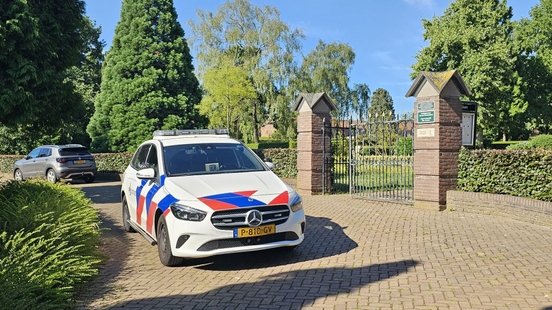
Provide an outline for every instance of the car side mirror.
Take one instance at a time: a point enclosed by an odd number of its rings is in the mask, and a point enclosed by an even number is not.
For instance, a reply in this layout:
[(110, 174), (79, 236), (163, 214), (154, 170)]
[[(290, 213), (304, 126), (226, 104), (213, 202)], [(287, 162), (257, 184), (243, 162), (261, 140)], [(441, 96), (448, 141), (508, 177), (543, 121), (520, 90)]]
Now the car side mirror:
[(275, 165), (271, 162), (269, 162), (265, 161), (265, 163), (270, 170), (274, 170), (275, 169)]
[(28, 160), (32, 158), (30, 155), (28, 155), (23, 158), (27, 160)]
[(137, 171), (136, 176), (139, 179), (152, 179), (156, 177), (155, 174), (155, 170), (152, 168), (146, 168)]

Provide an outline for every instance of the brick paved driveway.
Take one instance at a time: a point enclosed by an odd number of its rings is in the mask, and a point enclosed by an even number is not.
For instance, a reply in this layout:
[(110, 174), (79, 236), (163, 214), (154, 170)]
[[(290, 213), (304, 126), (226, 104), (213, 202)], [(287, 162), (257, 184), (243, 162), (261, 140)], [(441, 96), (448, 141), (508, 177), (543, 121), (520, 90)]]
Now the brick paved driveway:
[(99, 182), (92, 184), (78, 184), (94, 202), (102, 217), (104, 230), (102, 249), (109, 257), (100, 274), (80, 295), (79, 309), (529, 309), (552, 310), (552, 229), (507, 218), (450, 211), (438, 212), (414, 209), (404, 205), (392, 205), (355, 199), (345, 195), (303, 197), (307, 217), (306, 240), (293, 252), (270, 251), (187, 261), (182, 267), (168, 268), (160, 264), (155, 247), (149, 245), (140, 235), (123, 233), (120, 220), (119, 182)]

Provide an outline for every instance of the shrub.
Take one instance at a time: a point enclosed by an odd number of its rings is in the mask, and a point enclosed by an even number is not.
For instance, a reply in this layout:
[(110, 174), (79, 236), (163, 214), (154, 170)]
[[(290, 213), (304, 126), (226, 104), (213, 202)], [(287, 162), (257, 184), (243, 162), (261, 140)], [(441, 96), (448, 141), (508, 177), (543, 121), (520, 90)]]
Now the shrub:
[(552, 135), (539, 135), (530, 140), (530, 144), (535, 148), (541, 148), (549, 150), (552, 150)]
[(533, 146), (528, 142), (530, 141), (523, 141), (515, 144), (511, 144), (506, 147), (507, 150), (520, 150), (531, 149)]
[(262, 149), (254, 150), (257, 155), (262, 159), (270, 158), (275, 166), (274, 173), (280, 177), (285, 178), (295, 178), (297, 175), (297, 149), (292, 149), (275, 148), (273, 149)]
[(249, 148), (254, 149), (259, 149), (280, 148), (289, 148), (290, 146), (290, 142), (286, 141), (267, 140), (265, 141), (261, 141), (258, 143), (250, 143), (246, 144)]
[(510, 144), (510, 145), (506, 147), (506, 149), (511, 150), (520, 150), (525, 149), (540, 148), (550, 150), (552, 150), (552, 135), (544, 134), (542, 135), (538, 135), (536, 136), (532, 139), (528, 141), (524, 141), (514, 144)]
[(3, 231), (0, 235), (0, 303), (4, 309), (63, 309), (71, 305), (72, 296), (77, 286), (83, 283), (90, 277), (97, 274), (97, 265), (100, 261), (100, 257), (96, 250), (100, 234), (98, 216), (90, 200), (86, 198), (82, 192), (60, 183), (54, 184), (38, 179), (34, 179), (25, 182), (7, 181), (0, 186), (0, 225)]
[(407, 155), (409, 156), (413, 154), (413, 138), (409, 137), (400, 137), (396, 140), (395, 145), (395, 155)]
[(470, 150), (462, 149), (459, 156), (458, 190), (465, 191), (501, 194), (531, 198), (546, 201), (552, 201), (552, 158), (552, 151), (542, 149), (520, 150)]

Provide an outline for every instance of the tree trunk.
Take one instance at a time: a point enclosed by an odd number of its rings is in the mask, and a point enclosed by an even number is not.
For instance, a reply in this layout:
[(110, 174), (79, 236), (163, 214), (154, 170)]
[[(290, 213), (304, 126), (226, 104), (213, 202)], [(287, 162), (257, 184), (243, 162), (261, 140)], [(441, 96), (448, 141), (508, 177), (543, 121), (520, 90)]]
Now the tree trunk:
[(254, 143), (259, 143), (259, 131), (258, 127), (257, 110), (257, 105), (255, 102), (253, 112), (253, 129), (254, 139)]

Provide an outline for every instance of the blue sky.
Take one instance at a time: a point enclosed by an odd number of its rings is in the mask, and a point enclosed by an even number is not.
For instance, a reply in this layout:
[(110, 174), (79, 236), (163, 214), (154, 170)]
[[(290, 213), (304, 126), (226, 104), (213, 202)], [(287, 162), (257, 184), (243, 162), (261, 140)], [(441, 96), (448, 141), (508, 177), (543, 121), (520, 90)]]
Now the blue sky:
[[(393, 98), (396, 113), (412, 112), (415, 99), (404, 97), (412, 83), (410, 79), (411, 66), (415, 61), (415, 54), (428, 44), (422, 40), (423, 31), (421, 20), (442, 15), (451, 2), (446, 0), (271, 0), (248, 0), (256, 6), (272, 5), (280, 11), (280, 19), (291, 27), (303, 29), (307, 37), (303, 42), (303, 51), (305, 55), (312, 51), (319, 41), (345, 43), (350, 45), (357, 56), (350, 75), (351, 83), (366, 83), (372, 92), (379, 88), (385, 88)], [(108, 49), (111, 44), (116, 24), (119, 20), (122, 0), (85, 0), (87, 15), (103, 29), (101, 39), (105, 41)], [(188, 25), (189, 20), (197, 21), (197, 9), (215, 12), (226, 0), (174, 0), (178, 19), (185, 31), (185, 36), (191, 35), (191, 31)], [(514, 19), (528, 17), (531, 8), (539, 4), (539, 0), (507, 0), (508, 5), (513, 8)]]

